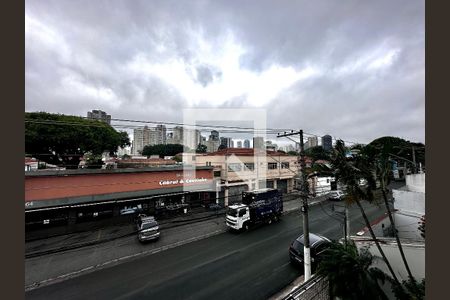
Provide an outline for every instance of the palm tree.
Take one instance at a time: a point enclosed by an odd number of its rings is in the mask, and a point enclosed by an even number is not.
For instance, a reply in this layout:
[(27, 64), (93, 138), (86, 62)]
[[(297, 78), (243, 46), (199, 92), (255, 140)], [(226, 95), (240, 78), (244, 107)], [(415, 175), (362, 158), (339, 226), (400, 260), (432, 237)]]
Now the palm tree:
[(351, 242), (346, 246), (339, 243), (335, 242), (324, 253), (321, 261), (318, 266), (316, 274), (320, 276), (327, 276), (329, 284), (330, 298), (337, 297), (350, 300), (357, 299), (377, 300), (388, 299), (380, 285), (390, 278), (379, 269), (375, 267), (371, 267), (374, 257), (366, 248), (362, 248), (359, 253), (355, 244)]
[(384, 202), (389, 218), (392, 230), (403, 262), (409, 278), (414, 281), (414, 279), (405, 256), (400, 239), (399, 238), (393, 218), (389, 202), (388, 201), (386, 192), (390, 192), (387, 188), (387, 184), (389, 183), (389, 176), (391, 168), (389, 158), (389, 154), (391, 151), (392, 147), (389, 143), (385, 143), (380, 149), (375, 149), (371, 146), (366, 146), (366, 149), (364, 149), (364, 153), (368, 154), (368, 159), (372, 161), (373, 164), (375, 164), (376, 172), (376, 176), (380, 182), (380, 185)]
[[(365, 160), (363, 156), (357, 156), (353, 161), (349, 161), (346, 156), (346, 149), (342, 140), (338, 140), (336, 143), (333, 155), (332, 164), (335, 174), (336, 180), (346, 186), (346, 195), (345, 199), (347, 204), (356, 203), (358, 207), (373, 240), (392, 276), (392, 277), (398, 285), (401, 285), (391, 266), (374, 233), (367, 216), (360, 202), (360, 201), (364, 199), (370, 202), (373, 202), (373, 190), (375, 187), (375, 180), (373, 176), (373, 169), (370, 161)], [(365, 190), (362, 189), (360, 185), (360, 179), (366, 179), (368, 184)]]

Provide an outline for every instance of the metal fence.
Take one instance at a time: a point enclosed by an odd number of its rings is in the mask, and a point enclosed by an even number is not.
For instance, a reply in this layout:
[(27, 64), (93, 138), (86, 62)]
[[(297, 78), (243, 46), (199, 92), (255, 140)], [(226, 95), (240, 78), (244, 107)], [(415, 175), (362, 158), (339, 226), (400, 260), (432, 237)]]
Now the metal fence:
[(313, 277), (305, 283), (286, 296), (283, 300), (330, 300), (329, 289), (329, 283), (327, 277)]

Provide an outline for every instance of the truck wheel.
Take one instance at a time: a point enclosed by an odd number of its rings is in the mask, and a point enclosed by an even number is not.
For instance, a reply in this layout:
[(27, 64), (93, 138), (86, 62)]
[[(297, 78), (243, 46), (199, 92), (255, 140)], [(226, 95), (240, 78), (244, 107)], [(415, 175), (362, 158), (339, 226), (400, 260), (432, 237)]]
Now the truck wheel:
[(250, 228), (249, 223), (247, 222), (245, 223), (244, 223), (243, 227), (244, 231), (248, 231)]

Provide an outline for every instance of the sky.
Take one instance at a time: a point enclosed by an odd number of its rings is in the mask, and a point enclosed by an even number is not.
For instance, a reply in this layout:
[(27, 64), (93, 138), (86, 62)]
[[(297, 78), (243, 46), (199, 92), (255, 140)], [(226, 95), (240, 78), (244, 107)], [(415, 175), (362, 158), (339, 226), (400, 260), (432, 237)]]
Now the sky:
[(183, 122), (183, 108), (266, 108), (268, 127), (300, 129), (321, 136), (327, 134), (344, 140), (365, 143), (382, 136), (395, 136), (416, 142), (425, 142), (425, 33), (423, 0), (356, 1), (263, 1), (196, 0), (188, 1), (112, 1), (26, 0), (25, 6), (25, 111), (43, 111), (84, 116), (92, 109), (100, 109), (119, 119), (176, 122)]

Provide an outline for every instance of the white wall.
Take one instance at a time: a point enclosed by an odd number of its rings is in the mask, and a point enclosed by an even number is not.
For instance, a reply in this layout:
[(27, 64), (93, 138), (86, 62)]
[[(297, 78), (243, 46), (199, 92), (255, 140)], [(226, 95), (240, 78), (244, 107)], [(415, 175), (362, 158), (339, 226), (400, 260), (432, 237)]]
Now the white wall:
[(418, 192), (425, 193), (425, 174), (423, 173), (421, 174), (415, 174), (407, 175), (406, 178), (406, 185), (408, 189), (408, 190)]
[(393, 190), (393, 196), (395, 200), (394, 203), (394, 208), (404, 212), (419, 215), (425, 215), (425, 193), (416, 192), (401, 190)]

